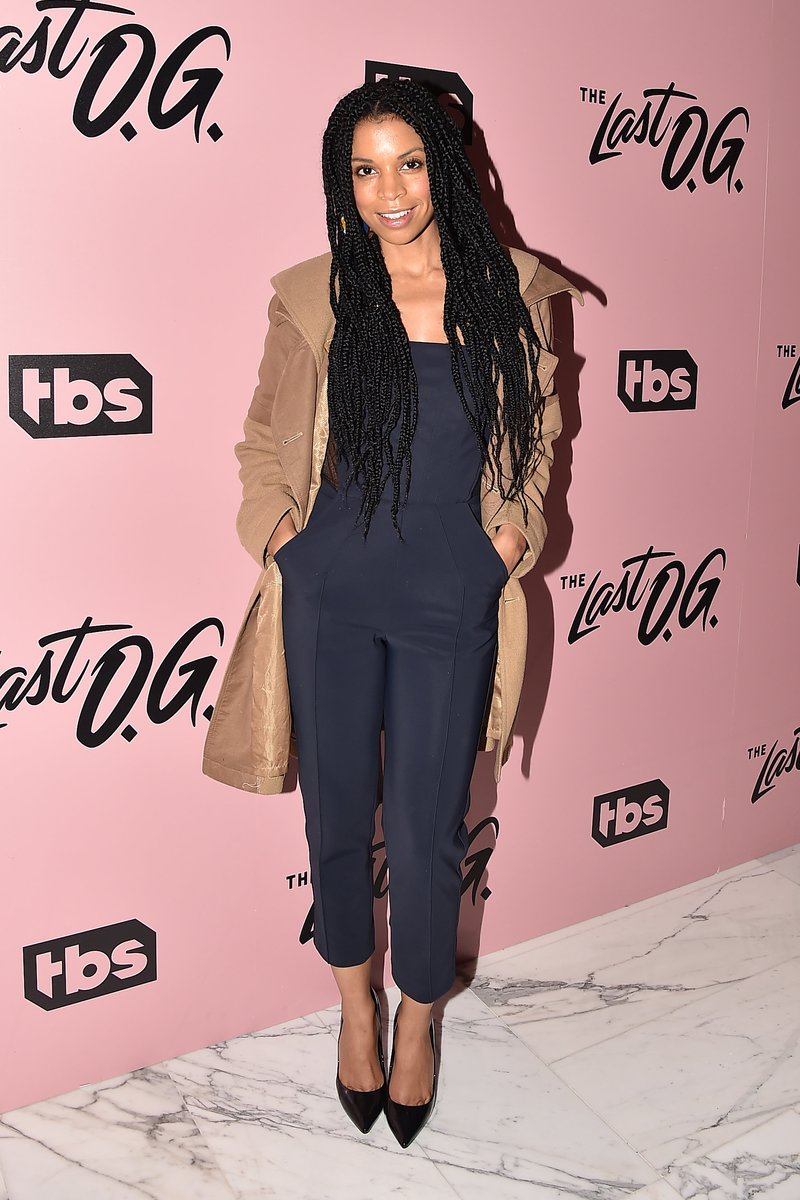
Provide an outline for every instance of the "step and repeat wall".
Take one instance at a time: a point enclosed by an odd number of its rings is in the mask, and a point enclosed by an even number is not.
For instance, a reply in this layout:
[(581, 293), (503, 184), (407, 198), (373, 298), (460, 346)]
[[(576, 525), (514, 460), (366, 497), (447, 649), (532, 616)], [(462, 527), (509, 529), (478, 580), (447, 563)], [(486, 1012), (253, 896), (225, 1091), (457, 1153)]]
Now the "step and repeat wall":
[[(456, 12), (408, 0), (402, 15), (375, 7), (367, 18), (238, 0), (109, 3), (6, 0), (0, 21), (2, 473), (2, 625), (0, 629), (0, 762), (2, 766), (2, 945), (0, 949), (0, 1109), (5, 1110), (334, 1003), (338, 993), (311, 940), (311, 898), (301, 799), (293, 763), (284, 795), (259, 798), (203, 777), (201, 751), (226, 659), (257, 572), (234, 532), (240, 489), (234, 450), (257, 378), (273, 273), (327, 249), (320, 163), (321, 134), (336, 100), (366, 79), (391, 74), (430, 80), (450, 95), (500, 241), (528, 249), (581, 286), (585, 308), (561, 296), (554, 304), (558, 386), (565, 420), (546, 506), (550, 536), (537, 569), (524, 579), (530, 619), (529, 659), (512, 755), (496, 788), (490, 754), (479, 754), (472, 787), (459, 955), (489, 952), (687, 883), (800, 840), (797, 649), (800, 626), (800, 322), (796, 136), (798, 9), (788, 0), (641, 5), (637, 0), (463, 2)], [(379, 951), (386, 951), (387, 868), (379, 835), (373, 853)]]

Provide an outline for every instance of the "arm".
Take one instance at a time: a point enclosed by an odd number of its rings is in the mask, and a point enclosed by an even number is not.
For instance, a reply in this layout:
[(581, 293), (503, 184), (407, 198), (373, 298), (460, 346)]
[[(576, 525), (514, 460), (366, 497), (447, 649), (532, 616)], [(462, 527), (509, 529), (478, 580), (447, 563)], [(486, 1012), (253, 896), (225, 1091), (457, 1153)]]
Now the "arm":
[(552, 315), (550, 299), (547, 297), (530, 307), (534, 327), (542, 343), (538, 373), (544, 399), (541, 430), (543, 454), (532, 476), (526, 481), (525, 491), (528, 507), (527, 523), (519, 499), (503, 503), (493, 520), (497, 532), (492, 541), (507, 564), (513, 564), (509, 574), (519, 578), (534, 566), (542, 550), (547, 534), (544, 512), (544, 497), (549, 485), (551, 467), (554, 459), (553, 444), (562, 430), (562, 416), (553, 373), (558, 360), (552, 352)]
[(261, 567), (265, 565), (269, 543), (274, 539), (274, 550), (296, 531), (296, 524), (291, 514), (297, 511), (297, 504), (281, 468), (271, 428), (274, 401), (287, 365), (295, 354), (311, 353), (276, 293), (270, 302), (268, 312), (269, 324), (258, 374), (258, 382), (244, 424), (244, 439), (234, 447), (240, 466), (239, 476), (242, 486), (242, 499), (236, 520), (237, 533), (243, 546)]

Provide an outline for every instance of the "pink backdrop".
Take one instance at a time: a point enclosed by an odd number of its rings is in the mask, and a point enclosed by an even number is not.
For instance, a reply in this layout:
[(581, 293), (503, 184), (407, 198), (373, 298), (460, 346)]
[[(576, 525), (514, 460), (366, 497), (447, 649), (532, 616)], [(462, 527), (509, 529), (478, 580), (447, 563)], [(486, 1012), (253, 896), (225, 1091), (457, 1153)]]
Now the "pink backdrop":
[[(0, 712), (3, 782), (0, 1110), (8, 1109), (333, 1003), (336, 993), (328, 968), (300, 935), (311, 903), (299, 792), (260, 798), (215, 784), (200, 774), (201, 746), (228, 649), (254, 580), (254, 566), (235, 538), (239, 485), (233, 450), (253, 390), (274, 272), (327, 248), (319, 160), (321, 132), (337, 98), (364, 80), (366, 61), (459, 74), (475, 100), (473, 154), (500, 239), (534, 251), (585, 289), (585, 309), (556, 304), (558, 379), (565, 422), (547, 506), (550, 535), (538, 569), (526, 578), (531, 643), (514, 751), (495, 790), (489, 754), (478, 756), (469, 822), (473, 831), (462, 910), (462, 955), (487, 952), (686, 883), (799, 840), (800, 776), (777, 756), (792, 747), (798, 720), (795, 653), (800, 608), (797, 444), (798, 390), (796, 67), (800, 14), (790, 0), (677, 1), (668, 9), (610, 0), (599, 39), (594, 5), (496, 0), (489, 42), (485, 5), (465, 0), (457, 13), (408, 0), (401, 23), (388, 11), (313, 28), (301, 8), (214, 0), (134, 0), (123, 13), (83, 11), (63, 52), (64, 78), (53, 58), (70, 11), (38, 12), (33, 0), (7, 0), (0, 29), (0, 142), (4, 243), (0, 351), (7, 396), (2, 427), (3, 617), (0, 645)], [(152, 433), (79, 409), (64, 420), (68, 381), (123, 379), (144, 403), (152, 380)], [(683, 407), (641, 387), (618, 397), (621, 354), (629, 376), (697, 364), (697, 387)], [(648, 90), (670, 87), (696, 98), (651, 96), (651, 130), (618, 140), (622, 108), (642, 116)], [(193, 87), (206, 90), (207, 106), (171, 123), (158, 118)], [(40, 69), (34, 43), (16, 64), (14, 26), (26, 44), (44, 18), (52, 22)], [(157, 98), (171, 54), (201, 29), (200, 37)], [(145, 63), (139, 94), (123, 91), (141, 54)], [(122, 92), (105, 132), (89, 124)], [(700, 154), (682, 182), (673, 180), (697, 139)], [(57, 388), (57, 409), (35, 397), (36, 388)], [(376, 910), (385, 942), (385, 898)]]

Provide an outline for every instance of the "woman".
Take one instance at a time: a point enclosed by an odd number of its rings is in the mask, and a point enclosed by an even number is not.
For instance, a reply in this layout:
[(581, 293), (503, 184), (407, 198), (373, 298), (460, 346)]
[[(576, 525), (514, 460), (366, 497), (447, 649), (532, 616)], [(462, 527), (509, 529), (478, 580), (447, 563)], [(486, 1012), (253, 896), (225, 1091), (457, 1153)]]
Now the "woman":
[[(552, 383), (549, 295), (574, 287), (529, 255), (507, 251), (493, 235), (459, 132), (429, 91), (413, 82), (384, 80), (355, 89), (336, 104), (323, 137), (323, 177), (331, 253), (279, 274), (256, 395), (238, 449), (244, 493), (238, 531), (248, 549), (264, 563), (255, 623), (252, 600), (221, 689), (206, 744), (205, 773), (237, 786), (271, 792), (279, 737), (252, 772), (242, 768), (241, 742), (266, 720), (291, 729), (305, 814), (314, 901), (314, 943), (332, 969), (342, 1000), (336, 1087), (346, 1112), (365, 1133), (383, 1108), (397, 1141), (407, 1147), (429, 1116), (437, 1089), (431, 1005), (452, 986), (470, 780), (479, 746), (498, 744), (496, 778), (507, 752), (522, 673), (498, 670), (498, 627), (505, 591), (513, 582), (524, 622), (524, 599), (516, 578), (535, 563), (546, 533), (541, 508), (561, 416)], [(383, 826), (388, 864), (392, 967), (400, 991), (388, 1081), (382, 1057), (380, 1008), (369, 978), (374, 939), (371, 854), (383, 728)], [(279, 425), (279, 390), (293, 378), (295, 397), (314, 395), (313, 429)], [(280, 652), (259, 666), (264, 624), (282, 641), (289, 702), (282, 725), (273, 715), (281, 700)], [(242, 710), (248, 730), (223, 742), (219, 732)], [(307, 455), (308, 472), (292, 465), (292, 454)], [(334, 324), (322, 347), (319, 343), (326, 315)], [(506, 725), (499, 719), (498, 675)], [(280, 608), (263, 602), (278, 591)]]

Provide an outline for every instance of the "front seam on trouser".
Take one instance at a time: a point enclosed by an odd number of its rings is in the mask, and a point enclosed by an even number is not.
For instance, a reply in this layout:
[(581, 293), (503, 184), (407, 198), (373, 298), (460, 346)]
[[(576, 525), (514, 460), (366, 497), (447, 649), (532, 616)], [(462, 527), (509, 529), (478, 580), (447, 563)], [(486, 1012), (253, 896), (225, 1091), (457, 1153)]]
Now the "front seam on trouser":
[[(441, 785), (450, 733), (452, 715), (453, 693), (456, 669), (456, 656), (463, 617), (464, 599), (463, 583), (461, 589), (461, 602), (457, 627), (453, 641), (451, 679), (448, 700), (447, 724), (440, 762), (440, 769), (437, 785), (432, 827), (429, 862), (429, 900), (427, 956), (429, 985), (427, 995), (431, 995), (433, 990), (431, 968), (432, 926), (433, 922), (432, 911), (434, 887), (433, 878), (433, 856), (436, 839), (438, 810), (441, 793)], [(437, 505), (436, 513), (451, 555), (452, 549)]]
[[(322, 802), (322, 788), (319, 755), (319, 738), (318, 731), (315, 727), (314, 737), (315, 745), (317, 816), (319, 827), (319, 846), (317, 862), (320, 868), (324, 860), (323, 851), (324, 820)], [(314, 708), (317, 709), (319, 645), (322, 600), (327, 580), (327, 570), (322, 581), (317, 604), (314, 655)], [(330, 956), (326, 923), (322, 899), (323, 889), (321, 874), (315, 889), (315, 909), (314, 918), (315, 930), (317, 923), (316, 902), (319, 898), (320, 915), (322, 926), (322, 941), (325, 947), (325, 958)]]

